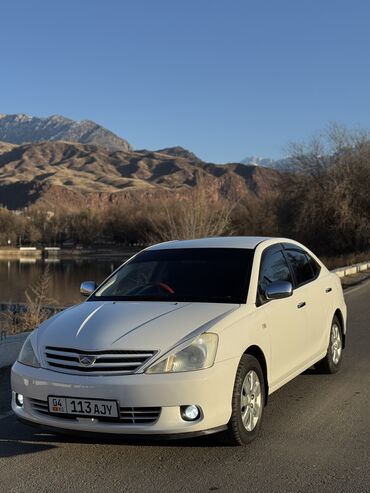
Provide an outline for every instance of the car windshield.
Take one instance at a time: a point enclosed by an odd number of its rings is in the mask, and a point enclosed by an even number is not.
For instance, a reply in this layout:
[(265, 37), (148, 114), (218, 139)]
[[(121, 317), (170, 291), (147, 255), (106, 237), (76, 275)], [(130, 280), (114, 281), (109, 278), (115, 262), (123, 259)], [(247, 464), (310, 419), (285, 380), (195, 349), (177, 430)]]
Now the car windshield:
[(200, 302), (241, 303), (246, 301), (253, 255), (253, 250), (247, 249), (223, 248), (192, 248), (190, 249), (167, 249), (143, 251), (125, 264), (103, 283), (89, 301), (131, 301), (135, 300), (146, 301), (177, 301)]

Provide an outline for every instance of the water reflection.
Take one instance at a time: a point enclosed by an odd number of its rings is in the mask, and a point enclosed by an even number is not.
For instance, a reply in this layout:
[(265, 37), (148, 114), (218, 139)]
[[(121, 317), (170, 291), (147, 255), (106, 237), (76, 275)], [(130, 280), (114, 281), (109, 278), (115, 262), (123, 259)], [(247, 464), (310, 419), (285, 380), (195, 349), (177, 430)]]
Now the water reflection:
[(26, 258), (7, 260), (0, 260), (0, 302), (12, 302), (16, 303), (25, 301), (25, 290), (33, 283), (37, 281), (41, 273), (48, 267), (51, 278), (50, 287), (50, 297), (55, 299), (64, 306), (70, 305), (79, 302), (83, 299), (79, 293), (79, 286), (82, 281), (87, 280), (95, 280), (99, 283), (123, 262), (128, 256), (123, 256), (119, 258), (100, 259), (98, 258), (49, 259), (45, 261), (41, 259)]

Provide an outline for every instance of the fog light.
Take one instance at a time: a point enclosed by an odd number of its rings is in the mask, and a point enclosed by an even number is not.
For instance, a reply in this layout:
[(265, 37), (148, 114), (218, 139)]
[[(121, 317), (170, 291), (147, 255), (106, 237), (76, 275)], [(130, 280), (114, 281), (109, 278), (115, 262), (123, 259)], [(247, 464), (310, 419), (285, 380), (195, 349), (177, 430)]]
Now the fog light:
[(182, 418), (186, 421), (193, 421), (197, 420), (200, 416), (200, 409), (195, 405), (189, 405), (185, 406), (181, 406), (181, 414)]
[(24, 399), (23, 395), (21, 394), (16, 393), (15, 399), (17, 406), (22, 407), (23, 407)]

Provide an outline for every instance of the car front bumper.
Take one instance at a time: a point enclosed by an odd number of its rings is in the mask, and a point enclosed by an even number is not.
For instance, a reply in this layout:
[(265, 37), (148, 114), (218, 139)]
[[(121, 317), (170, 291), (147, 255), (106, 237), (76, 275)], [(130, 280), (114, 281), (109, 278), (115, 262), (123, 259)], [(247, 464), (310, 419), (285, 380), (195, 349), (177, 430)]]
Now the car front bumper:
[[(128, 435), (194, 435), (220, 429), (229, 422), (231, 414), (231, 404), (233, 387), (238, 361), (231, 359), (217, 363), (209, 369), (197, 371), (171, 374), (138, 374), (115, 376), (91, 376), (66, 374), (41, 368), (33, 368), (17, 362), (13, 365), (11, 377), (12, 385), (12, 408), (18, 418), (31, 424), (62, 431)], [(97, 419), (75, 417), (71, 418), (40, 412), (40, 407), (46, 409), (49, 395), (64, 397), (117, 400), (120, 408), (146, 409), (151, 408), (160, 408), (157, 419), (150, 423), (110, 421), (104, 421)], [(200, 407), (202, 416), (196, 421), (186, 421), (181, 417), (180, 406), (194, 404)], [(17, 405), (15, 398), (16, 393), (24, 395), (23, 407)]]

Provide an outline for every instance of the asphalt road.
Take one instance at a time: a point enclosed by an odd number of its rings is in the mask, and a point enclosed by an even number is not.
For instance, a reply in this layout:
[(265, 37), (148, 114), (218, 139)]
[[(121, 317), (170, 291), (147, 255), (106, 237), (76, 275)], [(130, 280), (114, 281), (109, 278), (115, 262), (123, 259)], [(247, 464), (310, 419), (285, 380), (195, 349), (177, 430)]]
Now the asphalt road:
[[(205, 438), (163, 442), (121, 441), (114, 438), (108, 442), (56, 436), (42, 432), (18, 423), (13, 415), (0, 420), (0, 492), (104, 491), (134, 492), (189, 491), (194, 492), (215, 491), (278, 492), (370, 492), (370, 281), (346, 293), (349, 312), (348, 342), (341, 372), (334, 376), (316, 374), (311, 371), (306, 372), (272, 395), (266, 409), (264, 421), (259, 439), (245, 448), (223, 447), (216, 435)], [(0, 401), (4, 401), (9, 392), (8, 376), (4, 374), (0, 380)]]

